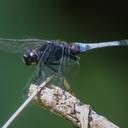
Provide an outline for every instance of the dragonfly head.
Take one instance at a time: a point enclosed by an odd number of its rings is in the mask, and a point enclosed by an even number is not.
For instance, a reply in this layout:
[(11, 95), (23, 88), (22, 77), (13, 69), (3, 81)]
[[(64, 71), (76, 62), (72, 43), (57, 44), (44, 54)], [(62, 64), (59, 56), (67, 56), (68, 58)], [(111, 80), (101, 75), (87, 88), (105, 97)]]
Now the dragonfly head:
[(37, 64), (39, 60), (39, 56), (36, 50), (34, 49), (27, 49), (24, 54), (23, 57), (23, 62), (27, 65)]

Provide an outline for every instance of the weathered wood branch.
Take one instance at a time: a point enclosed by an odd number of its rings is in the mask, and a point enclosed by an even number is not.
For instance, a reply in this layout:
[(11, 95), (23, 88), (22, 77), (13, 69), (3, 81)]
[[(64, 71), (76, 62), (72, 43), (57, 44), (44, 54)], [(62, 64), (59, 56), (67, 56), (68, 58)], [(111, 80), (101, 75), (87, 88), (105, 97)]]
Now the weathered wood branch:
[[(37, 96), (35, 96), (33, 100), (35, 101), (42, 106), (45, 107), (56, 114), (61, 116), (72, 122), (74, 126), (81, 128), (120, 128), (108, 120), (104, 117), (99, 115), (91, 109), (90, 105), (82, 103), (81, 101), (74, 96), (68, 92), (64, 90), (57, 86), (51, 85), (50, 86), (46, 86), (39, 92)], [(29, 89), (29, 91), (28, 96), (29, 96), (36, 90), (38, 90), (38, 87), (35, 85), (31, 85)]]

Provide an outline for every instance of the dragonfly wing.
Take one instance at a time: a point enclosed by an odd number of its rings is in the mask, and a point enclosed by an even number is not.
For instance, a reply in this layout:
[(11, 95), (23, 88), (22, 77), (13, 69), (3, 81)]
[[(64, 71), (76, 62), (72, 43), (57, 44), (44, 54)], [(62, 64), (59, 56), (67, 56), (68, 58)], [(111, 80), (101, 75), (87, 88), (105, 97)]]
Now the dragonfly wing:
[(36, 39), (12, 39), (0, 38), (0, 51), (14, 53), (20, 53), (21, 51), (21, 53), (25, 51), (27, 48), (39, 48), (43, 43), (47, 43), (51, 41), (46, 40)]
[[(61, 65), (63, 65), (62, 62), (63, 64), (62, 60), (63, 56), (62, 58), (63, 55), (60, 55), (60, 59), (58, 59), (57, 60), (56, 55), (61, 54), (63, 54), (63, 52), (62, 50), (61, 52), (57, 50), (61, 48), (57, 46), (59, 45), (54, 42), (52, 43), (47, 45), (44, 52), (43, 53), (40, 59), (36, 68), (36, 80), (34, 77), (34, 83), (39, 83), (39, 84), (48, 77), (54, 74), (54, 75), (58, 77), (62, 76), (62, 71), (63, 69), (61, 68), (65, 68)], [(52, 65), (52, 62), (56, 62), (55, 61), (59, 64), (55, 65)]]
[(52, 55), (55, 50), (56, 52), (56, 48), (53, 42), (53, 45), (47, 45), (44, 52), (43, 53), (36, 67), (35, 73), (33, 75), (32, 81), (31, 82), (37, 85), (41, 84), (45, 79), (46, 78), (54, 73), (52, 72), (54, 71), (49, 70), (49, 69), (46, 65), (48, 61), (50, 61)]

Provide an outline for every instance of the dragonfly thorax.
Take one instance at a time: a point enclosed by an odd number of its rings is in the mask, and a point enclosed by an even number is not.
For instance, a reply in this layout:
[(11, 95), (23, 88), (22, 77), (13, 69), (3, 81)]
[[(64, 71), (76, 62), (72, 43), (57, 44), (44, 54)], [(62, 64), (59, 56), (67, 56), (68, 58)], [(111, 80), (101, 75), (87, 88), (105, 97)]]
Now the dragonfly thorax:
[(27, 65), (37, 64), (39, 60), (39, 56), (36, 50), (34, 49), (27, 49), (24, 54), (23, 57), (23, 62)]

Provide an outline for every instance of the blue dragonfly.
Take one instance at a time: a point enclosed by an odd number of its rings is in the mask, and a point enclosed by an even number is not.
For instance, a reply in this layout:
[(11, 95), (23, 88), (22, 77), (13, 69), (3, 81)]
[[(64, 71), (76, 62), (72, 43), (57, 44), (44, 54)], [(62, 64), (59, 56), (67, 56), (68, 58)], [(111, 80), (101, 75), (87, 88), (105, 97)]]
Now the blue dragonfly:
[[(89, 42), (82, 43), (78, 42), (68, 43), (64, 41), (56, 40), (52, 40), (32, 39), (10, 39), (0, 38), (0, 50), (9, 52), (16, 53), (20, 52), (23, 53), (23, 62), (28, 66), (35, 64), (36, 65), (36, 69), (34, 74), (33, 75), (32, 82), (37, 84), (37, 85), (43, 82), (46, 77), (51, 74), (55, 74), (57, 76), (62, 76), (59, 78), (64, 78), (64, 71), (66, 63), (68, 64), (71, 60), (75, 62), (79, 61), (79, 55), (83, 53), (86, 53), (87, 51), (99, 48), (115, 46), (128, 46), (128, 40), (108, 41), (110, 42), (87, 43)], [(49, 71), (47, 70), (50, 69)]]

